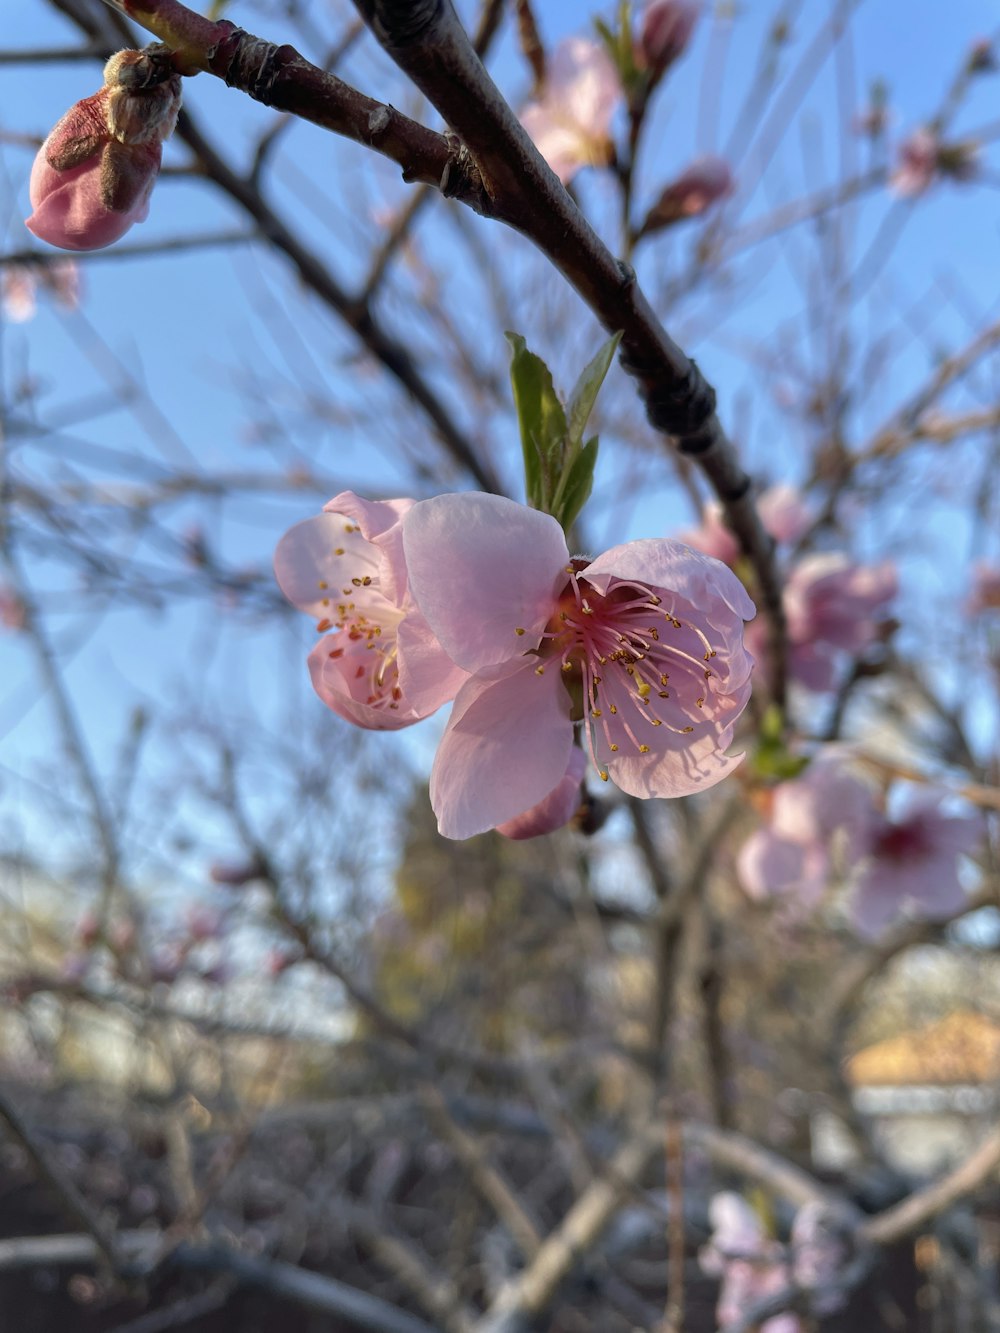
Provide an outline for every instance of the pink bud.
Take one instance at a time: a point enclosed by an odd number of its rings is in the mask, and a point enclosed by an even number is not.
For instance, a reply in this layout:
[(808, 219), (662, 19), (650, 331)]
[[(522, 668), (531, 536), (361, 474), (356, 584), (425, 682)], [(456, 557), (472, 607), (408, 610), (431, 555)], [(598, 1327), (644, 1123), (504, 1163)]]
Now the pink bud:
[(700, 11), (700, 6), (692, 0), (650, 0), (645, 9), (637, 53), (637, 63), (649, 69), (655, 78), (659, 78), (683, 53), (689, 42)]
[(713, 156), (705, 156), (694, 160), (674, 181), (668, 184), (647, 217), (642, 230), (646, 233), (664, 228), (684, 219), (702, 215), (711, 207), (728, 196), (735, 186), (730, 167), (724, 159)]
[(899, 146), (899, 164), (890, 179), (890, 189), (899, 197), (914, 197), (926, 191), (933, 182), (939, 163), (940, 141), (934, 132), (926, 128), (919, 128), (907, 137)]
[(214, 884), (235, 888), (243, 887), (266, 876), (266, 869), (259, 861), (251, 860), (246, 862), (236, 863), (215, 862), (211, 865), (208, 874)]
[(31, 174), (30, 197), (34, 212), (25, 224), (38, 237), (66, 250), (98, 250), (118, 240), (133, 223), (144, 220), (148, 213), (148, 200), (161, 165), (162, 144), (173, 130), (180, 105), (180, 78), (162, 55), (128, 50), (113, 55), (105, 67), (103, 89), (77, 103), (58, 122), (38, 152)]

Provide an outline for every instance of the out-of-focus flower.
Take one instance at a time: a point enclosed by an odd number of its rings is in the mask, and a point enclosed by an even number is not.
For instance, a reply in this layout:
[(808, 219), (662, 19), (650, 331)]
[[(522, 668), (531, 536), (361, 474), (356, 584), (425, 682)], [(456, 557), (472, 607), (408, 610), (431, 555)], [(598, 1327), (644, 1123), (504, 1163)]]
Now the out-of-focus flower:
[(971, 617), (977, 616), (991, 610), (1000, 610), (1000, 567), (985, 561), (980, 561), (973, 567), (972, 580), (972, 589), (965, 606), (966, 614)]
[(838, 659), (844, 654), (858, 655), (877, 641), (887, 620), (888, 605), (896, 595), (898, 584), (895, 566), (889, 561), (876, 566), (857, 565), (845, 553), (822, 553), (808, 556), (793, 568), (785, 587), (784, 600), (790, 648), (789, 665), (792, 678), (812, 691), (823, 692), (834, 687)]
[[(785, 1258), (783, 1247), (767, 1237), (756, 1214), (740, 1195), (730, 1192), (715, 1194), (710, 1203), (709, 1214), (714, 1233), (699, 1255), (700, 1265), (705, 1272), (722, 1280), (716, 1313), (720, 1333), (739, 1320), (752, 1305), (787, 1288), (792, 1280)], [(760, 1333), (802, 1333), (802, 1323), (795, 1314), (783, 1313), (764, 1321), (760, 1326)]]
[(22, 264), (10, 264), (5, 267), (0, 278), (0, 301), (5, 319), (12, 323), (23, 323), (32, 319), (36, 313), (37, 305), (36, 295), (37, 281), (33, 268)]
[[(796, 487), (787, 484), (779, 484), (766, 489), (757, 500), (757, 509), (765, 530), (778, 542), (793, 543), (807, 530), (812, 520), (812, 511)], [(740, 548), (735, 536), (724, 523), (722, 506), (713, 500), (704, 507), (701, 526), (681, 533), (679, 539), (698, 550), (731, 566), (735, 565), (740, 555)]]
[(935, 133), (924, 126), (914, 131), (898, 146), (898, 164), (890, 179), (890, 188), (899, 197), (908, 198), (921, 194), (932, 184), (937, 170), (940, 141)]
[(27, 609), (21, 598), (10, 588), (0, 585), (0, 623), (6, 630), (17, 631), (26, 627), (28, 615)]
[(757, 500), (757, 507), (764, 528), (777, 542), (791, 544), (797, 541), (808, 529), (812, 521), (812, 511), (797, 488), (789, 484), (777, 484), (764, 491)]
[(642, 68), (647, 68), (655, 81), (683, 54), (689, 43), (700, 12), (700, 5), (692, 0), (649, 0), (644, 10), (635, 62)]
[(614, 115), (624, 99), (619, 75), (604, 47), (594, 40), (577, 36), (560, 43), (549, 62), (546, 85), (540, 99), (529, 103), (521, 114), (522, 124), (549, 165), (565, 185), (582, 166), (606, 166), (615, 154), (610, 126)]
[(74, 105), (56, 125), (39, 150), (32, 170), (29, 191), (33, 212), (25, 224), (38, 237), (66, 250), (98, 250), (118, 240), (133, 224), (147, 217), (149, 197), (160, 169), (163, 143), (174, 129), (181, 99), (181, 81), (164, 55), (128, 50), (113, 55), (104, 68), (104, 88)]
[(455, 695), (466, 676), (442, 650), (416, 606), (409, 588), (400, 522), (414, 502), (407, 498), (371, 503), (347, 490), (330, 501), (320, 515), (295, 525), (279, 542), (274, 559), (275, 574), (284, 596), (303, 612), (317, 618), (317, 630), (324, 635), (309, 655), (308, 664), (316, 693), (336, 714), (360, 726), (373, 729), (398, 729), (428, 716)]
[(442, 835), (461, 839), (508, 822), (548, 798), (567, 775), (575, 721), (584, 721), (589, 750), (600, 775), (633, 795), (671, 797), (706, 789), (724, 778), (742, 758), (725, 756), (736, 721), (748, 701), (753, 660), (743, 646), (743, 623), (755, 610), (740, 581), (723, 565), (669, 539), (639, 541), (615, 547), (593, 561), (570, 560), (562, 529), (552, 517), (491, 494), (443, 495), (414, 505), (402, 523), (409, 587), (432, 632), (453, 661), (473, 675), (459, 692), (434, 764), (429, 790)]
[(944, 794), (924, 791), (912, 798), (904, 812), (896, 819), (882, 818), (870, 831), (867, 855), (853, 876), (849, 913), (853, 925), (861, 935), (873, 939), (904, 910), (921, 919), (944, 920), (959, 911), (967, 898), (958, 875), (959, 856), (973, 852), (983, 836), (982, 820), (977, 816), (948, 815), (940, 808)]
[(188, 937), (193, 942), (202, 942), (220, 938), (224, 932), (225, 920), (223, 913), (217, 909), (201, 904), (192, 904), (185, 913), (185, 921)]
[(978, 145), (972, 142), (943, 143), (932, 130), (923, 126), (910, 134), (899, 146), (899, 163), (890, 178), (890, 189), (900, 198), (912, 198), (925, 192), (938, 177), (945, 177), (962, 183), (975, 179), (979, 169)]
[(535, 806), (519, 815), (498, 825), (497, 832), (511, 839), (522, 840), (547, 834), (565, 826), (574, 816), (581, 805), (581, 785), (586, 769), (586, 758), (582, 750), (575, 746), (571, 750), (566, 773), (550, 794)]
[(800, 778), (779, 784), (772, 793), (770, 820), (746, 840), (737, 857), (737, 876), (748, 895), (758, 900), (781, 896), (794, 908), (807, 910), (817, 903), (828, 883), (834, 855), (839, 862), (852, 865), (867, 847), (875, 816), (872, 792), (868, 785), (851, 773), (840, 750), (833, 747), (813, 761)]
[(725, 159), (716, 156), (706, 155), (691, 162), (677, 178), (667, 184), (643, 223), (641, 231), (645, 234), (662, 229), (684, 219), (700, 216), (732, 193), (735, 184), (731, 170)]

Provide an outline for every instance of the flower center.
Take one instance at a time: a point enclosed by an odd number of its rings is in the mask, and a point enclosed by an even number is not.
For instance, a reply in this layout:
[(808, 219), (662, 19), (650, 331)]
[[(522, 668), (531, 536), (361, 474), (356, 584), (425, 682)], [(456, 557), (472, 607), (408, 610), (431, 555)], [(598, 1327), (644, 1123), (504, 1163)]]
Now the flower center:
[(327, 653), (330, 660), (346, 658), (344, 674), (353, 697), (370, 706), (398, 711), (402, 697), (397, 660), (397, 630), (404, 613), (383, 595), (379, 587), (377, 556), (370, 544), (362, 539), (358, 526), (345, 522), (344, 546), (333, 549), (334, 557), (346, 557), (343, 581), (339, 587), (331, 587), (327, 581), (319, 580), (317, 586), (322, 595), (320, 601), (327, 612), (315, 627), (320, 634), (335, 630), (342, 631), (338, 645)]
[(557, 662), (574, 704), (573, 719), (586, 722), (591, 755), (603, 780), (610, 776), (596, 751), (611, 755), (623, 750), (645, 754), (652, 750), (650, 728), (662, 728), (679, 735), (690, 734), (703, 719), (709, 681), (715, 674), (707, 664), (716, 657), (716, 651), (700, 628), (675, 613), (676, 605), (667, 606), (662, 597), (636, 581), (612, 580), (603, 594), (579, 575), (585, 560), (567, 567), (569, 578), (537, 649), (541, 662), (535, 671), (542, 675), (550, 663)]

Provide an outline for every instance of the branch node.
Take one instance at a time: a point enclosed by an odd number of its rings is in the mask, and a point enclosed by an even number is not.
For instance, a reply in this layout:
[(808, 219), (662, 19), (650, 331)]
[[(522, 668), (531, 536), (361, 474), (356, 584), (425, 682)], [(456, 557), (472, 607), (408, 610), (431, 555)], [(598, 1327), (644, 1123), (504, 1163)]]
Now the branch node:
[(232, 43), (224, 76), (227, 85), (237, 87), (245, 91), (255, 100), (269, 105), (272, 100), (275, 85), (289, 60), (299, 58), (294, 48), (286, 45), (278, 45), (252, 35), (241, 29), (235, 29), (226, 44)]

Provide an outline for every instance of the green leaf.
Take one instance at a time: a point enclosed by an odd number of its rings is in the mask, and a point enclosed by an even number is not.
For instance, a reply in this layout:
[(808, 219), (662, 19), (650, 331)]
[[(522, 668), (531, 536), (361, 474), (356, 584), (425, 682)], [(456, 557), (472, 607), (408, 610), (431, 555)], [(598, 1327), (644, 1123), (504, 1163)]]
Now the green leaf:
[(586, 426), (595, 402), (622, 338), (620, 330), (606, 341), (580, 375), (571, 393), (567, 410), (568, 426), (567, 433), (571, 449), (576, 447), (582, 441)]
[(550, 371), (542, 359), (528, 350), (524, 338), (519, 334), (508, 332), (506, 337), (512, 349), (511, 380), (520, 429), (524, 462), (527, 503), (546, 512), (552, 499), (560, 471), (567, 439), (567, 427), (565, 411), (555, 391)]
[(568, 531), (589, 498), (593, 487), (594, 471), (598, 452), (599, 438), (595, 435), (580, 449), (565, 475), (561, 488), (562, 496), (555, 516), (565, 531)]

